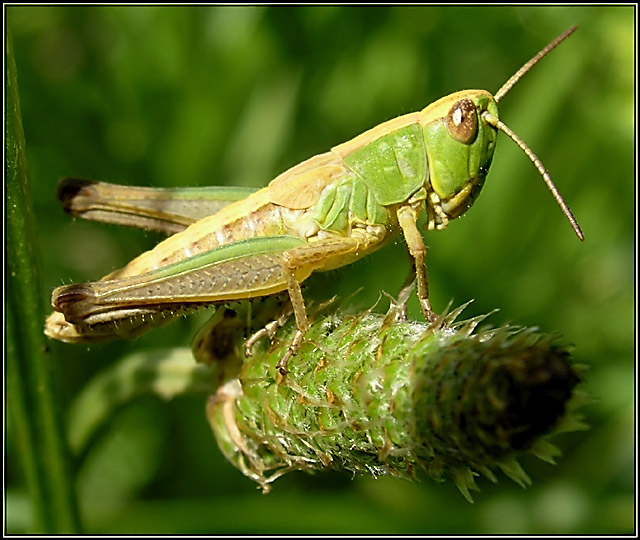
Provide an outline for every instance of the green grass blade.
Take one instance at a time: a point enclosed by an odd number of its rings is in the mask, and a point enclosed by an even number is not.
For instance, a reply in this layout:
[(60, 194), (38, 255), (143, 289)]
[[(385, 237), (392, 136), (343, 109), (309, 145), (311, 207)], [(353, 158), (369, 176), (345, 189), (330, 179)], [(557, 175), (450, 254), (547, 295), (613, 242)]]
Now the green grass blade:
[(74, 493), (71, 469), (56, 392), (53, 383), (52, 362), (42, 330), (44, 319), (37, 258), (34, 219), (31, 208), (25, 160), (25, 143), (19, 104), (16, 69), (11, 40), (7, 38), (6, 61), (7, 70), (6, 81), (5, 137), (6, 151), (6, 252), (7, 262), (6, 303), (7, 403), (15, 440), (33, 505), (34, 528), (37, 532), (56, 533), (73, 533), (79, 531), (79, 521)]

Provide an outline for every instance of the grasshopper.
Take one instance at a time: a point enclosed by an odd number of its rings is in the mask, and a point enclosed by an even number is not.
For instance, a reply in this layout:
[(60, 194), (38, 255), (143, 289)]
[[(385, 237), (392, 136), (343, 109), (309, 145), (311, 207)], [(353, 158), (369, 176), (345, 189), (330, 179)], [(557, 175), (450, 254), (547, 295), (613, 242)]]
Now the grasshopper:
[(55, 312), (46, 321), (46, 335), (65, 342), (88, 342), (135, 336), (197, 307), (288, 292), (297, 328), (291, 345), (278, 366), (284, 376), (288, 360), (299, 348), (309, 324), (300, 284), (314, 272), (339, 268), (375, 251), (402, 232), (415, 267), (418, 300), (427, 321), (438, 320), (429, 301), (424, 241), (416, 223), (420, 214), (426, 212), (426, 230), (441, 230), (471, 207), (483, 185), (493, 157), (498, 130), (509, 136), (534, 164), (580, 240), (584, 239), (581, 229), (538, 157), (498, 117), (498, 103), (523, 75), (575, 30), (573, 26), (545, 47), (510, 78), (495, 95), (483, 90), (464, 90), (439, 99), (421, 111), (399, 116), (288, 170), (257, 191), (224, 188), (174, 189), (133, 188), (73, 179), (63, 180), (58, 195), (69, 213), (89, 219), (158, 230), (171, 235), (154, 248), (96, 282), (56, 287), (51, 298)]

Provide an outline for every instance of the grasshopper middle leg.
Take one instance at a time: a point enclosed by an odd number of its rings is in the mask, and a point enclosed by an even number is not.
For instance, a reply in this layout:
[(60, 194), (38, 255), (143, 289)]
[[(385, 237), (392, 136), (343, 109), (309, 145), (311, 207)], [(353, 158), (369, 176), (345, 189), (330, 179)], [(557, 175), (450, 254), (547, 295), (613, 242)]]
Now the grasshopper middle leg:
[(427, 273), (425, 263), (425, 258), (426, 250), (422, 236), (417, 226), (417, 213), (415, 209), (410, 206), (404, 206), (398, 209), (398, 221), (401, 227), (411, 255), (414, 261), (416, 277), (418, 298), (420, 303), (421, 309), (427, 321), (433, 322), (438, 318), (431, 306), (429, 299), (429, 293)]
[(334, 258), (351, 254), (358, 251), (362, 246), (363, 240), (355, 236), (350, 237), (339, 237), (320, 240), (291, 249), (283, 253), (282, 263), (284, 276), (286, 281), (297, 326), (297, 330), (288, 350), (278, 363), (278, 371), (284, 376), (287, 372), (287, 366), (290, 358), (296, 354), (303, 340), (308, 328), (308, 319), (300, 285), (300, 276), (308, 275), (310, 271), (323, 266), (324, 262)]

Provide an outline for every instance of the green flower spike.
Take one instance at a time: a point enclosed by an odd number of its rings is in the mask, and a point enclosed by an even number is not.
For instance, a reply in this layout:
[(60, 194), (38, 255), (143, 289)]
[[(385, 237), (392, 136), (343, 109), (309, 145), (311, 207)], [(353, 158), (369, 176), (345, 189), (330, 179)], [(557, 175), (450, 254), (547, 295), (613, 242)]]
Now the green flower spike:
[(405, 320), (404, 302), (392, 304), (387, 316), (369, 312), (352, 315), (333, 309), (318, 309), (299, 353), (289, 361), (287, 376), (282, 377), (276, 367), (296, 329), (292, 320), (279, 329), (272, 340), (260, 340), (252, 357), (243, 360), (244, 317), (230, 317), (218, 312), (193, 343), (196, 359), (219, 367), (220, 388), (207, 405), (207, 415), (223, 454), (267, 493), (273, 481), (289, 471), (333, 469), (375, 476), (389, 475), (415, 480), (421, 470), (437, 481), (451, 478), (470, 503), (470, 489), (478, 489), (474, 479), (479, 473), (496, 482), (493, 470), (498, 469), (524, 487), (531, 482), (515, 457), (527, 451), (552, 464), (561, 451), (546, 440), (548, 434), (585, 428), (575, 410), (584, 396), (573, 390), (580, 380), (580, 368), (570, 362), (568, 350), (555, 344), (556, 336), (545, 335), (532, 328), (507, 327), (474, 330), (486, 316), (455, 322), (465, 305), (444, 315), (433, 325)]

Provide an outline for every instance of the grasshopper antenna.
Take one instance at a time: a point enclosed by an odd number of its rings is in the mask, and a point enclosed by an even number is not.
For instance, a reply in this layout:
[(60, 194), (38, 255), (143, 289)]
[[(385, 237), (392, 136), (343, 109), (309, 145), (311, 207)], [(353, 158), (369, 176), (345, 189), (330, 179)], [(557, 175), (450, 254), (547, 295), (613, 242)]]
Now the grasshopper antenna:
[(499, 102), (523, 76), (536, 64), (547, 55), (562, 42), (570, 36), (578, 27), (576, 24), (567, 30), (552, 41), (525, 64), (511, 77), (507, 80), (494, 96), (495, 101)]
[(484, 111), (481, 116), (486, 122), (507, 135), (521, 148), (534, 165), (543, 179), (547, 187), (562, 210), (572, 227), (578, 238), (584, 242), (584, 235), (576, 219), (568, 206), (562, 197), (546, 169), (540, 160), (530, 148), (505, 124), (487, 111)]
[[(584, 235), (576, 219), (566, 203), (563, 199), (546, 169), (540, 160), (530, 148), (505, 124), (486, 110), (481, 115), (486, 122), (507, 135), (518, 145), (532, 162), (542, 177), (547, 187), (562, 210), (572, 227), (578, 238), (584, 242)], [(498, 91), (494, 97), (495, 101), (499, 102), (511, 89), (530, 69), (576, 30), (578, 26), (572, 26), (567, 30), (551, 42), (519, 69)]]

